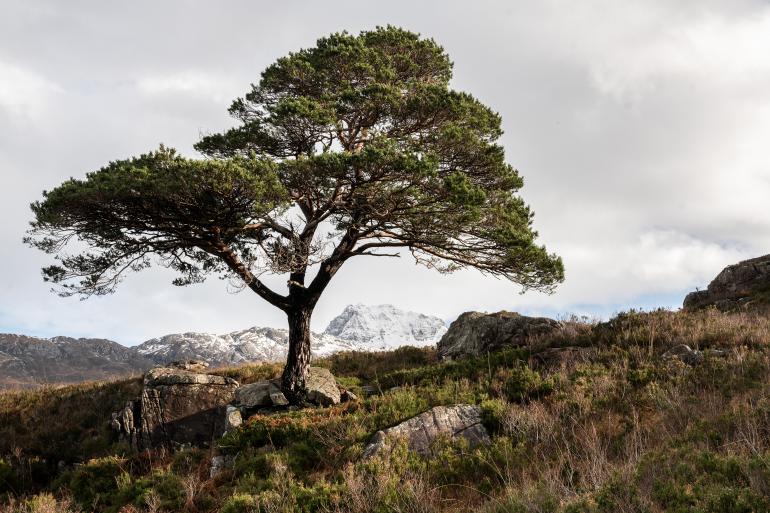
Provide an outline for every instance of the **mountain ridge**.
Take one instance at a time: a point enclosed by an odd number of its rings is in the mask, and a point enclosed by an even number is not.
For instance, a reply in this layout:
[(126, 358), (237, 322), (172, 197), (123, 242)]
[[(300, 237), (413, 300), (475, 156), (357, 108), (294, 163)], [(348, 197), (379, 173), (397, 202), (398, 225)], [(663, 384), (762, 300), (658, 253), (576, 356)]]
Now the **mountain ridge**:
[[(256, 362), (274, 362), (284, 360), (288, 351), (288, 330), (284, 328), (254, 327), (219, 335), (199, 332), (172, 333), (150, 339), (134, 346), (126, 346), (105, 338), (77, 338), (62, 336), (46, 338), (12, 334), (0, 334), (0, 388), (18, 387), (31, 388), (49, 384), (66, 384), (92, 380), (100, 380), (139, 374), (154, 366), (166, 364), (172, 361), (193, 359), (207, 361), (212, 367), (237, 365)], [(334, 318), (324, 332), (311, 334), (313, 356), (322, 357), (341, 351), (367, 351), (391, 349), (403, 345), (426, 346), (435, 344), (447, 329), (444, 321), (437, 317), (398, 309), (392, 305), (369, 305), (358, 304), (347, 306), (340, 315)]]

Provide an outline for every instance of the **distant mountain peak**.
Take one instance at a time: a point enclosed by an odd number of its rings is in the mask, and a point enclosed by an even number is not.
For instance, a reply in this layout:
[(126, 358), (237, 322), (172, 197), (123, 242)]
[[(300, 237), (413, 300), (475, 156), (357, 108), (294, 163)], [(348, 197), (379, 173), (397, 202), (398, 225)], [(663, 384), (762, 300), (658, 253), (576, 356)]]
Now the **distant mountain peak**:
[(359, 303), (346, 306), (342, 313), (330, 322), (324, 333), (357, 343), (366, 349), (372, 350), (381, 349), (388, 349), (404, 345), (425, 346), (434, 345), (447, 330), (445, 322), (437, 317), (415, 312), (402, 310), (391, 304), (369, 305)]
[[(136, 351), (146, 357), (160, 364), (175, 360), (197, 359), (206, 361), (212, 365), (231, 365), (259, 361), (282, 361), (288, 353), (288, 330), (268, 327), (253, 327), (248, 329), (236, 331), (222, 335), (190, 332), (178, 334), (172, 334), (149, 340), (136, 347)], [(354, 344), (330, 335), (313, 333), (311, 337), (311, 351), (316, 356), (324, 356), (340, 351), (360, 349)]]

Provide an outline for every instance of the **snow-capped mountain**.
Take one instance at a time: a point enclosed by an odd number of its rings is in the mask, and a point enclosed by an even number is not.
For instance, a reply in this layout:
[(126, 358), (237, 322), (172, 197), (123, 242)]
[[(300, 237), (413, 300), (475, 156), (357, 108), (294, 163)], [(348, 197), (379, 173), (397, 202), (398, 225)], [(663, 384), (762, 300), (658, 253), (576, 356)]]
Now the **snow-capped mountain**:
[[(154, 365), (189, 359), (203, 360), (214, 366), (236, 365), (249, 362), (279, 362), (285, 360), (288, 350), (288, 329), (255, 327), (222, 335), (199, 333), (172, 334), (149, 340), (135, 347), (126, 347), (107, 339), (75, 339), (67, 337), (56, 337), (45, 339), (20, 335), (0, 334), (0, 387), (34, 387), (49, 383), (72, 383), (85, 380), (106, 379), (142, 373)], [(370, 306), (358, 304), (347, 306), (340, 315), (332, 320), (324, 333), (311, 335), (311, 351), (316, 356), (326, 356), (336, 352), (353, 350), (364, 351), (391, 349), (403, 345), (426, 346), (435, 344), (447, 330), (444, 321), (436, 317), (400, 310), (391, 305)]]
[(447, 330), (445, 322), (437, 317), (414, 312), (401, 310), (392, 305), (369, 305), (358, 304), (347, 306), (342, 313), (331, 321), (324, 333), (355, 343), (365, 350), (374, 350), (391, 349), (402, 345), (427, 346), (435, 344)]
[[(268, 362), (285, 360), (288, 350), (288, 329), (255, 327), (222, 335), (195, 333), (172, 334), (146, 341), (135, 348), (137, 352), (159, 364), (167, 363), (171, 361), (192, 359), (203, 360), (214, 366), (236, 364), (259, 361)], [(314, 356), (324, 356), (340, 351), (360, 349), (356, 344), (327, 334), (311, 334), (311, 351)]]

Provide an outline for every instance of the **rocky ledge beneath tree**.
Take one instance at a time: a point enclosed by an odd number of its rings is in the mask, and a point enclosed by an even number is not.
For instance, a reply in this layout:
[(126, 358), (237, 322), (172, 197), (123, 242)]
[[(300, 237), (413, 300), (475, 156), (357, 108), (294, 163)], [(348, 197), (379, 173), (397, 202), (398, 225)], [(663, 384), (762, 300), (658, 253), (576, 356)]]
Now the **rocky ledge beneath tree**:
[(417, 416), (407, 420), (393, 427), (377, 432), (365, 449), (362, 457), (366, 459), (378, 455), (386, 455), (394, 448), (394, 444), (401, 440), (405, 441), (409, 450), (422, 454), (429, 454), (434, 441), (440, 437), (466, 440), (470, 446), (485, 445), (491, 442), (488, 433), (482, 422), (480, 406), (461, 404), (449, 406), (437, 406)]
[(514, 312), (501, 311), (493, 314), (488, 314), (477, 312), (467, 312), (460, 315), (450, 326), (448, 331), (437, 344), (438, 354), (440, 358), (454, 359), (478, 356), (507, 347), (515, 347), (524, 345), (533, 337), (547, 334), (561, 327), (561, 323), (549, 318), (523, 316)]
[[(207, 366), (204, 362), (193, 361), (189, 362), (175, 362), (167, 367), (154, 368), (145, 375), (143, 391), (138, 399), (127, 403), (125, 408), (112, 414), (112, 427), (135, 448), (164, 447), (171, 449), (187, 446), (205, 447), (228, 431), (241, 425), (244, 419), (256, 413), (271, 413), (288, 409), (290, 403), (280, 389), (278, 380), (262, 381), (241, 386), (233, 379), (215, 375), (192, 372), (186, 369), (204, 370)], [(307, 383), (307, 405), (329, 406), (356, 399), (353, 394), (340, 388), (330, 370), (320, 367), (311, 367)]]
[(689, 293), (685, 298), (683, 305), (684, 310), (696, 310), (712, 306), (723, 311), (728, 311), (746, 308), (767, 308), (770, 304), (770, 254), (760, 257), (744, 261), (727, 267), (720, 272), (708, 286), (706, 290), (700, 290)]

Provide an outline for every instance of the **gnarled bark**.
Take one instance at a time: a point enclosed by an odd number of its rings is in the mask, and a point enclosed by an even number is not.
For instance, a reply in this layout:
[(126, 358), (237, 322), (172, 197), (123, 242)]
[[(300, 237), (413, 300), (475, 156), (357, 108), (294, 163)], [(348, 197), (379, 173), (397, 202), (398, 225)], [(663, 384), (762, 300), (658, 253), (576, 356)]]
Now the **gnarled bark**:
[(289, 328), (289, 347), (287, 361), (282, 377), (282, 384), (283, 390), (291, 402), (296, 402), (303, 398), (305, 390), (311, 355), (310, 324), (312, 309), (308, 307), (298, 307), (287, 312)]

